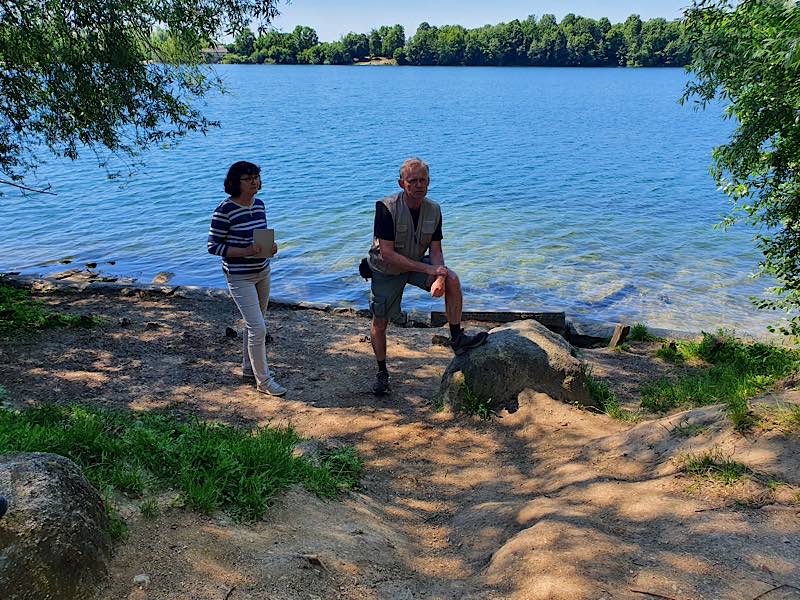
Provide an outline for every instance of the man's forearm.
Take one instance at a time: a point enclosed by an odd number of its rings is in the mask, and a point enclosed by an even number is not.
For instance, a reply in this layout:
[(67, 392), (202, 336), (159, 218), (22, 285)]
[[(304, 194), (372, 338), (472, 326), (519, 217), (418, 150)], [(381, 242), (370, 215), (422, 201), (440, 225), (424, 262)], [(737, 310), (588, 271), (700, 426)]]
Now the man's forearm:
[(390, 265), (401, 269), (405, 271), (410, 271), (426, 273), (430, 273), (430, 265), (422, 262), (414, 261), (396, 252), (387, 253), (382, 252), (383, 259)]

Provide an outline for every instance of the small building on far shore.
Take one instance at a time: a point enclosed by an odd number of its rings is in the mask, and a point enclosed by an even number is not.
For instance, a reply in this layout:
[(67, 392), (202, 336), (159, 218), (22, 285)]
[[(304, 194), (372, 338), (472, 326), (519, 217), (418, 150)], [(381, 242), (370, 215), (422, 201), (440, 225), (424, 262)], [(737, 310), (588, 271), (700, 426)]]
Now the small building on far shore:
[(228, 52), (227, 48), (223, 45), (217, 44), (200, 50), (205, 62), (214, 64), (219, 63)]

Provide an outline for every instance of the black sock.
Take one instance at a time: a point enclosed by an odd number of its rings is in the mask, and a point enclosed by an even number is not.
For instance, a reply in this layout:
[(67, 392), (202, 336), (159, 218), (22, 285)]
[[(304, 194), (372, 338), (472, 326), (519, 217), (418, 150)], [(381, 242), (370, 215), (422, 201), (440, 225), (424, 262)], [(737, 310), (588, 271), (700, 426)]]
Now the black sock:
[(385, 359), (383, 360), (379, 360), (377, 361), (379, 369), (379, 371), (383, 372), (387, 372), (386, 361)]
[(449, 326), (450, 328), (451, 340), (455, 340), (461, 333), (462, 329), (461, 331), (460, 323), (456, 324), (450, 324)]

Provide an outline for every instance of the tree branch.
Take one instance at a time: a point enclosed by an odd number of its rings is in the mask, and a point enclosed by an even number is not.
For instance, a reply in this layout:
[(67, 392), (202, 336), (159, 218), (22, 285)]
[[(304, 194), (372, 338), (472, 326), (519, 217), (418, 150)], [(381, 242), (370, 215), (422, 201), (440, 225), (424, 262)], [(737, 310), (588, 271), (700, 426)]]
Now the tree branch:
[(56, 196), (58, 194), (45, 190), (40, 190), (31, 188), (11, 182), (4, 180), (0, 180), (0, 184), (8, 185), (20, 189), (37, 193), (44, 194), (52, 195)]

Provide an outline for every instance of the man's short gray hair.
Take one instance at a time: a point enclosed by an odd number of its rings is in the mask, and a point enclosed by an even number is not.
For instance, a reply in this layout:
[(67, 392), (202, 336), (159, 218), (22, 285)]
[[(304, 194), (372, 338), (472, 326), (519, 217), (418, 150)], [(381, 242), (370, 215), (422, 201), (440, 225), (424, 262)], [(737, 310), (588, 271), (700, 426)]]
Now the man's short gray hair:
[(399, 176), (401, 180), (404, 180), (404, 174), (410, 167), (419, 165), (424, 168), (427, 176), (429, 177), (429, 167), (426, 162), (419, 158), (414, 157), (406, 160), (404, 162), (400, 167)]

